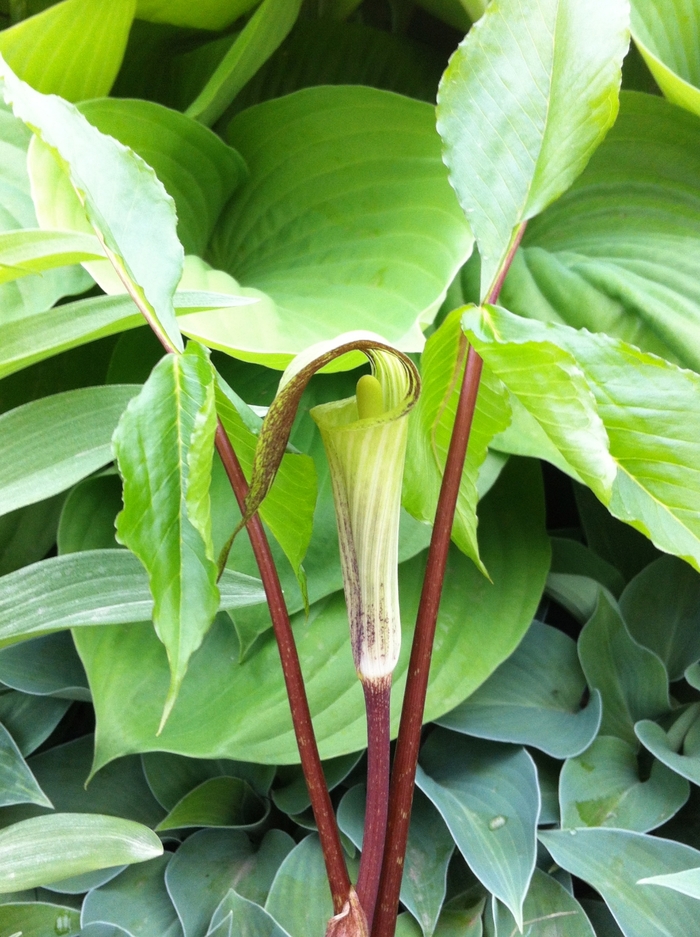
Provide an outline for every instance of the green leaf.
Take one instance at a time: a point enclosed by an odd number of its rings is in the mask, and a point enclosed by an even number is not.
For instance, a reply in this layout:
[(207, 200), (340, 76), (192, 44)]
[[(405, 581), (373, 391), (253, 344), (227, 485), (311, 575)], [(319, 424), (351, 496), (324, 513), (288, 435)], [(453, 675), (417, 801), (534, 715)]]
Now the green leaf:
[(654, 876), (639, 880), (639, 884), (646, 884), (657, 885), (672, 889), (680, 893), (697, 899), (700, 898), (700, 868), (694, 868), (680, 872)]
[(34, 273), (40, 273), (50, 269), (89, 260), (98, 259), (104, 255), (98, 241), (93, 236), (79, 233), (33, 229), (27, 229), (0, 234), (0, 284)]
[(209, 779), (227, 777), (246, 781), (261, 798), (267, 796), (275, 774), (275, 767), (222, 759), (216, 760), (192, 759), (164, 752), (152, 752), (142, 755), (143, 768), (150, 788), (154, 795), (166, 810), (172, 810), (184, 796)]
[(566, 190), (581, 172), (617, 116), (622, 61), (629, 43), (629, 11), (623, 0), (524, 0), (505, 0), (488, 6), (481, 20), (472, 28), (452, 58), (442, 80), (438, 96), (438, 130), (443, 139), (451, 180), (476, 236), (482, 261), (481, 297), (486, 296), (509, 249), (518, 226), (538, 214)]
[(0, 57), (0, 76), (3, 80), (5, 101), (12, 104), (15, 114), (32, 128), (44, 145), (49, 148), (65, 170), (85, 210), (87, 218), (128, 290), (139, 302), (148, 319), (174, 347), (181, 350), (183, 346), (174, 315), (173, 294), (181, 276), (183, 251), (175, 233), (176, 217), (174, 204), (152, 170), (142, 159), (112, 138), (103, 135), (86, 120), (74, 106), (59, 98), (40, 94), (18, 79)]
[[(414, 411), (409, 418), (409, 434), (402, 503), (414, 517), (426, 523), (433, 523), (454, 422), (466, 358), (463, 354), (459, 361), (460, 311), (455, 309), (428, 340), (421, 359), (421, 394)], [(462, 551), (480, 565), (477, 538), (476, 504), (481, 494), (479, 472), (487, 457), (489, 442), (510, 423), (510, 409), (505, 390), (499, 380), (486, 368), (482, 372), (465, 465), (461, 479), (452, 537)]]
[(542, 831), (539, 836), (557, 864), (588, 883), (602, 895), (626, 937), (686, 937), (693, 929), (697, 920), (697, 905), (692, 899), (668, 891), (637, 886), (640, 878), (682, 870), (700, 863), (700, 852), (679, 843), (634, 832), (608, 829), (582, 829), (575, 831)]
[(563, 828), (592, 827), (612, 827), (644, 833), (656, 828), (672, 817), (688, 799), (690, 785), (660, 762), (654, 760), (649, 776), (642, 780), (634, 748), (620, 738), (601, 736), (595, 740), (589, 749), (577, 758), (567, 760), (561, 772), (560, 781), (561, 820)]
[(700, 116), (700, 55), (698, 51), (698, 34), (700, 30), (700, 9), (694, 0), (672, 0), (670, 4), (661, 5), (655, 0), (632, 0), (632, 32), (636, 44), (659, 87), (669, 101)]
[[(372, 330), (404, 350), (422, 350), (423, 340), (419, 325), (433, 320), (452, 278), (471, 252), (473, 240), (448, 183), (434, 128), (434, 110), (427, 104), (366, 87), (309, 88), (247, 110), (232, 121), (226, 137), (241, 153), (251, 169), (250, 179), (220, 218), (210, 249), (210, 262), (270, 297), (252, 316), (202, 314), (187, 332), (210, 346), (277, 368), (284, 368), (294, 355), (310, 345), (353, 329)], [(274, 209), (275, 226), (260, 222)]]
[(61, 632), (0, 649), (0, 679), (5, 685), (17, 690), (35, 695), (89, 701), (90, 694), (85, 673), (69, 633)]
[[(113, 624), (143, 621), (150, 618), (153, 608), (153, 601), (142, 564), (126, 550), (97, 550), (71, 554), (42, 561), (0, 578), (0, 642), (62, 629), (101, 624)], [(232, 608), (264, 601), (264, 593), (259, 581), (226, 569), (219, 583), (222, 607)]]
[(296, 21), (301, 5), (301, 0), (264, 0), (243, 28), (218, 66), (198, 96), (187, 109), (186, 114), (209, 126), (219, 118), (237, 94), (278, 47), (287, 35)]
[(116, 549), (118, 545), (115, 536), (114, 521), (122, 506), (122, 490), (121, 479), (110, 467), (105, 473), (85, 479), (73, 488), (66, 499), (61, 514), (56, 542), (59, 555), (94, 550)]
[(74, 908), (43, 902), (29, 902), (27, 903), (10, 903), (0, 905), (0, 930), (9, 935), (19, 934), (23, 937), (44, 937), (48, 934), (57, 935), (61, 937), (77, 937), (82, 933), (80, 923), (80, 911)]
[[(438, 925), (438, 918), (445, 898), (447, 870), (455, 845), (450, 833), (436, 809), (419, 789), (414, 794), (407, 849), (405, 858), (400, 900), (418, 922), (424, 937), (432, 937)], [(339, 828), (348, 836), (356, 847), (361, 850), (364, 830), (366, 789), (364, 785), (356, 785), (345, 794), (338, 807), (337, 816)]]
[(660, 724), (647, 720), (642, 720), (635, 725), (635, 731), (638, 739), (647, 750), (676, 773), (696, 784), (700, 784), (700, 721), (698, 717), (698, 708), (697, 704), (684, 711), (666, 733)]
[[(167, 688), (168, 672), (164, 651), (148, 625), (76, 631), (74, 636), (94, 690), (100, 741), (98, 766), (128, 751), (146, 751), (158, 748), (198, 757), (229, 757), (264, 763), (296, 763), (298, 759), (276, 645), (271, 634), (262, 638), (255, 653), (242, 663), (236, 663), (239, 646), (234, 629), (220, 617), (193, 661), (177, 706), (159, 741), (155, 737), (159, 716), (158, 700)], [(458, 550), (451, 553), (439, 620), (425, 720), (435, 719), (462, 701), (512, 652), (529, 625), (540, 598), (549, 560), (549, 545), (543, 529), (543, 508), (539, 468), (531, 462), (511, 460), (493, 489), (481, 504), (481, 550), (494, 582), (490, 584)], [(313, 607), (308, 622), (303, 614), (294, 618), (294, 629), (323, 759), (362, 749), (366, 733), (363, 697), (351, 660), (345, 603), (339, 593)], [(401, 604), (404, 629), (401, 659), (393, 677), (397, 702), (403, 692), (414, 619), (424, 567), (424, 557), (417, 557), (401, 566)], [(398, 706), (393, 713), (393, 732), (398, 728)]]
[(671, 709), (668, 693), (668, 679), (663, 664), (655, 654), (636, 642), (630, 635), (614, 601), (601, 592), (595, 613), (579, 636), (579, 658), (589, 686), (602, 694), (603, 714), (600, 730), (603, 735), (615, 735), (636, 747), (634, 724), (640, 719), (660, 717)]
[(176, 700), (191, 655), (197, 650), (212, 622), (220, 602), (216, 582), (217, 567), (213, 553), (209, 492), (216, 426), (214, 373), (205, 348), (190, 342), (184, 355), (166, 355), (157, 365), (142, 390), (126, 410), (114, 434), (114, 447), (124, 484), (124, 509), (117, 517), (117, 538), (132, 550), (145, 565), (154, 599), (153, 621), (156, 632), (166, 648), (172, 677), (162, 720), (163, 725)]
[(183, 932), (174, 906), (167, 892), (164, 876), (173, 854), (167, 854), (138, 865), (132, 866), (104, 885), (89, 892), (83, 904), (81, 919), (84, 924), (95, 922), (113, 924), (142, 937), (182, 937)]
[(21, 78), (40, 92), (59, 95), (71, 102), (108, 94), (120, 68), (135, 10), (135, 0), (112, 0), (106, 8), (100, 0), (66, 0), (22, 21), (0, 35), (0, 53)]
[(67, 711), (71, 701), (47, 697), (40, 697), (11, 690), (0, 692), (0, 721), (9, 731), (23, 756), (27, 756), (40, 746), (51, 734)]
[(246, 781), (233, 777), (223, 776), (208, 779), (185, 795), (172, 809), (156, 828), (160, 831), (193, 827), (209, 827), (252, 828), (259, 826), (269, 812), (269, 805), (265, 805)]
[(4, 726), (0, 723), (0, 806), (28, 803), (42, 806), (51, 807), (51, 803), (43, 792), (27, 765), (17, 745), (10, 734)]
[(334, 912), (321, 848), (317, 835), (311, 835), (302, 840), (285, 858), (278, 870), (265, 903), (265, 909), (291, 937), (321, 937), (325, 933), (327, 924)]
[(700, 457), (700, 412), (695, 405), (700, 391), (700, 376), (610, 337), (551, 323), (535, 323), (490, 306), (480, 315), (474, 310), (464, 316), (463, 327), (485, 361), (527, 408), (562, 454), (615, 516), (644, 532), (660, 550), (678, 555), (700, 569), (700, 502), (698, 498), (697, 467)]
[(518, 649), (472, 695), (453, 711), (440, 718), (440, 725), (465, 734), (498, 741), (531, 745), (558, 759), (579, 754), (589, 746), (597, 734), (601, 719), (601, 695), (595, 690), (585, 708), (580, 708), (586, 684), (577, 656), (575, 642), (563, 632), (534, 620)]
[(422, 748), (416, 783), (438, 808), (463, 856), (482, 884), (507, 905), (521, 929), (523, 922), (523, 904), (535, 865), (536, 829), (540, 808), (540, 798), (535, 765), (526, 750), (458, 736), (443, 729), (436, 729)]
[(557, 537), (552, 537), (552, 562), (549, 573), (562, 574), (573, 574), (590, 578), (607, 588), (614, 598), (618, 599), (624, 588), (625, 581), (616, 567), (599, 556), (590, 548), (575, 540)]
[[(594, 932), (580, 904), (559, 882), (539, 869), (535, 870), (523, 907), (523, 926), (528, 937), (596, 937)], [(495, 937), (513, 937), (517, 932), (517, 925), (507, 908), (499, 902), (494, 902)]]
[(205, 937), (211, 918), (233, 884), (240, 895), (258, 904), (264, 904), (275, 875), (283, 860), (294, 847), (294, 842), (288, 834), (278, 829), (269, 830), (256, 850), (242, 831), (212, 829), (201, 831), (188, 838), (178, 850), (167, 869), (166, 884), (183, 926), (185, 937)]
[(224, 933), (231, 934), (231, 928), (235, 920), (235, 927), (250, 937), (288, 937), (287, 933), (263, 907), (239, 895), (231, 888), (216, 910), (212, 918), (209, 934), (213, 937), (219, 934), (227, 919), (230, 923), (228, 932), (224, 927)]
[(121, 415), (130, 399), (137, 393), (138, 387), (131, 385), (114, 385), (102, 387), (81, 388), (33, 401), (0, 416), (0, 433), (5, 441), (0, 456), (0, 512), (5, 513), (42, 500), (64, 490), (112, 460), (111, 437)]
[[(298, 815), (307, 810), (311, 805), (308, 789), (301, 766), (279, 766), (276, 773), (276, 784), (271, 796), (276, 807), (291, 816)], [(326, 760), (322, 765), (327, 788), (331, 792), (342, 783), (357, 765), (363, 756), (363, 752), (355, 752), (337, 758)]]
[(189, 0), (137, 0), (136, 13), (138, 18), (157, 23), (169, 23), (175, 25), (217, 31), (225, 28), (256, 5), (259, 0), (201, 0), (194, 7)]
[(700, 575), (687, 564), (674, 557), (665, 556), (650, 564), (630, 582), (620, 598), (620, 610), (631, 634), (637, 642), (655, 652), (665, 664), (671, 682), (681, 679), (686, 669), (700, 659)]
[(5, 514), (0, 519), (0, 576), (37, 561), (44, 557), (56, 542), (58, 522), (64, 500), (62, 494)]
[[(569, 191), (540, 217), (530, 222), (501, 293), (501, 304), (522, 316), (604, 332), (682, 365), (700, 371), (700, 277), (698, 209), (700, 205), (700, 130), (697, 119), (653, 95), (623, 92), (618, 120), (582, 175)], [(672, 23), (673, 16), (665, 13), (659, 22)]]
[(93, 814), (52, 814), (25, 820), (0, 832), (0, 893), (13, 892), (51, 883), (66, 877), (116, 865), (142, 862), (162, 854), (163, 848), (157, 836), (148, 828), (129, 820)]

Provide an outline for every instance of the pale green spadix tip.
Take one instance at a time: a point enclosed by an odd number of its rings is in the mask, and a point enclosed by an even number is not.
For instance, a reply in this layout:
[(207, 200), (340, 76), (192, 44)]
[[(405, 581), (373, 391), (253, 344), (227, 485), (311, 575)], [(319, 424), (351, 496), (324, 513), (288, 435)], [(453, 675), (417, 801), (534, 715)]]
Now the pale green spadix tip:
[(356, 397), (358, 414), (359, 420), (374, 418), (381, 416), (385, 411), (382, 386), (377, 378), (370, 374), (366, 374), (359, 378), (356, 388)]

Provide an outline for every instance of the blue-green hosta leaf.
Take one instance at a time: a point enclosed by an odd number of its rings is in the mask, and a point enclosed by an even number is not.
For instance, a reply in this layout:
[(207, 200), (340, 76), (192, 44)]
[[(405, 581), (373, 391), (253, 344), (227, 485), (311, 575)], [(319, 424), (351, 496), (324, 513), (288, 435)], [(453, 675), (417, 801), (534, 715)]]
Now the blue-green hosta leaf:
[[(536, 868), (523, 907), (523, 932), (529, 937), (596, 937), (580, 903), (555, 879), (538, 868)], [(494, 913), (495, 937), (513, 937), (517, 932), (517, 924), (508, 910), (500, 901), (494, 901)]]
[(23, 756), (29, 755), (43, 743), (51, 734), (65, 714), (70, 704), (69, 700), (37, 696), (12, 690), (0, 691), (0, 722), (8, 729)]
[(580, 709), (586, 682), (578, 660), (574, 641), (560, 631), (535, 620), (518, 648), (465, 702), (439, 720), (440, 725), (468, 735), (500, 741), (531, 745), (556, 758), (563, 758), (578, 754), (586, 749), (595, 737), (601, 722), (601, 702), (599, 693), (595, 690), (586, 708)]
[(135, 0), (111, 0), (107, 6), (99, 0), (66, 0), (24, 20), (0, 34), (0, 53), (20, 77), (40, 92), (59, 95), (71, 102), (108, 94), (120, 68), (136, 6)]
[[(458, 361), (460, 329), (460, 312), (455, 309), (428, 340), (421, 359), (421, 393), (416, 406), (409, 417), (409, 434), (402, 500), (405, 507), (416, 518), (426, 523), (433, 522), (454, 422), (466, 357)], [(464, 470), (461, 479), (452, 537), (462, 551), (480, 565), (477, 537), (476, 505), (481, 493), (479, 471), (487, 457), (488, 447), (494, 436), (506, 428), (510, 420), (510, 409), (505, 390), (499, 380), (486, 368), (482, 373)]]
[(208, 779), (185, 795), (172, 809), (157, 827), (157, 831), (180, 829), (195, 827), (224, 827), (249, 829), (260, 825), (269, 812), (269, 805), (264, 804), (246, 781), (233, 777), (223, 776)]
[(614, 601), (601, 591), (596, 611), (579, 636), (579, 657), (590, 688), (599, 690), (603, 703), (603, 715), (600, 730), (605, 735), (615, 735), (636, 747), (634, 724), (641, 719), (659, 717), (670, 711), (671, 705), (668, 694), (668, 679), (663, 664), (654, 653), (636, 642), (629, 633)]
[(695, 0), (674, 0), (664, 3), (659, 0), (632, 0), (632, 33), (635, 41), (657, 83), (668, 100), (700, 116), (700, 7)]
[(613, 914), (625, 937), (687, 937), (697, 925), (697, 901), (669, 890), (637, 885), (641, 878), (682, 871), (700, 864), (700, 852), (680, 843), (635, 832), (610, 829), (581, 829), (576, 831), (542, 831), (539, 836), (557, 864), (588, 883), (602, 895)]
[(681, 713), (667, 732), (657, 723), (650, 720), (642, 720), (635, 725), (635, 731), (638, 739), (646, 749), (676, 773), (696, 784), (700, 784), (700, 720), (698, 716), (698, 704), (693, 704)]
[(136, 385), (113, 385), (78, 389), (32, 401), (0, 416), (0, 432), (3, 442), (0, 458), (0, 513), (7, 513), (28, 504), (36, 503), (66, 489), (112, 460), (111, 436), (125, 407), (138, 391)]
[(104, 256), (101, 246), (95, 237), (79, 233), (33, 229), (26, 229), (0, 234), (0, 284), (28, 275), (39, 273), (58, 267), (96, 259)]
[[(237, 929), (246, 934), (246, 937), (290, 937), (287, 933), (263, 907), (241, 896), (231, 889), (224, 898), (212, 917), (209, 934), (213, 937), (223, 930), (222, 937), (226, 934), (231, 935), (234, 922)], [(224, 927), (226, 920), (230, 921), (228, 932)]]
[[(312, 805), (301, 766), (294, 766), (280, 766), (276, 773), (275, 779), (276, 783), (271, 795), (273, 801), (279, 809), (291, 816), (302, 814)], [(356, 766), (363, 756), (362, 751), (324, 761), (322, 765), (327, 788), (331, 792), (342, 783)], [(349, 837), (353, 839), (352, 835), (346, 832)]]
[(42, 95), (17, 78), (0, 56), (0, 73), (5, 101), (11, 104), (16, 115), (26, 123), (51, 150), (67, 172), (91, 225), (128, 290), (137, 299), (149, 320), (175, 348), (182, 349), (182, 340), (174, 318), (173, 294), (182, 273), (183, 251), (176, 235), (176, 216), (174, 204), (150, 167), (137, 155), (112, 138), (102, 134), (87, 121), (74, 106), (57, 97)]
[(74, 908), (46, 902), (13, 902), (0, 905), (0, 930), (9, 935), (21, 935), (21, 937), (41, 937), (46, 934), (57, 935), (57, 937), (77, 937), (82, 933), (80, 923), (80, 911)]
[(165, 854), (150, 861), (129, 867), (101, 887), (91, 890), (83, 903), (81, 918), (82, 924), (99, 923), (113, 924), (138, 937), (183, 937), (183, 931), (174, 906), (169, 896), (165, 882), (165, 873), (173, 854)]
[(301, 5), (301, 0), (264, 0), (241, 31), (222, 60), (197, 97), (187, 109), (186, 114), (209, 126), (220, 117), (237, 94), (278, 47), (287, 35), (296, 21)]
[[(697, 118), (652, 95), (624, 91), (618, 120), (576, 184), (541, 216), (530, 223), (501, 293), (501, 304), (519, 315), (607, 333), (681, 365), (700, 371), (700, 185), (700, 129)], [(674, 18), (664, 15), (664, 24)]]
[(595, 740), (588, 750), (576, 758), (567, 760), (560, 775), (561, 824), (563, 828), (592, 827), (615, 827), (644, 833), (656, 828), (672, 817), (689, 798), (689, 784), (659, 761), (654, 761), (649, 776), (642, 781), (634, 748), (620, 738), (609, 736), (601, 736)]
[(315, 834), (305, 838), (287, 855), (278, 870), (264, 906), (267, 911), (291, 937), (323, 937), (328, 922), (333, 914), (333, 906), (320, 845), (318, 838)]
[(94, 870), (124, 864), (138, 863), (162, 855), (163, 847), (157, 836), (147, 827), (129, 820), (95, 814), (68, 813), (32, 818), (13, 825), (0, 832), (0, 893), (14, 892), (49, 884), (64, 878)]
[[(466, 313), (462, 325), (484, 360), (526, 408), (566, 460), (610, 510), (613, 515), (645, 533), (659, 549), (682, 557), (700, 569), (700, 410), (697, 406), (700, 377), (614, 338), (556, 324), (528, 321), (491, 305), (480, 315), (475, 309)], [(535, 438), (529, 454), (543, 452)]]
[(540, 799), (536, 769), (532, 760), (524, 749), (461, 737), (439, 728), (430, 735), (422, 749), (416, 783), (437, 807), (464, 857), (479, 880), (509, 908), (521, 928), (523, 921), (523, 904), (535, 866), (536, 829), (540, 808)]
[(29, 803), (48, 807), (52, 806), (29, 769), (16, 743), (4, 725), (0, 724), (0, 806)]
[(503, 0), (490, 4), (455, 53), (442, 80), (438, 96), (438, 129), (443, 140), (452, 183), (477, 239), (482, 262), (481, 298), (485, 297), (505, 257), (517, 227), (543, 210), (573, 183), (614, 121), (617, 113), (622, 61), (629, 43), (629, 7), (623, 0)]
[(620, 598), (620, 609), (631, 635), (641, 644), (655, 652), (664, 661), (671, 682), (681, 679), (686, 669), (700, 659), (700, 575), (687, 564), (674, 557), (664, 556), (650, 564), (630, 582)]
[(430, 105), (369, 87), (314, 87), (253, 107), (234, 118), (226, 137), (243, 154), (252, 176), (220, 219), (210, 249), (210, 262), (234, 275), (245, 287), (256, 287), (271, 299), (256, 308), (256, 315), (201, 315), (194, 335), (199, 340), (243, 358), (282, 368), (303, 348), (355, 328), (373, 331), (404, 350), (422, 350), (423, 338), (418, 324), (431, 322), (454, 275), (472, 251), (473, 239), (447, 181), (434, 124), (434, 112)]
[[(276, 771), (275, 766), (258, 765), (247, 762), (237, 762), (225, 759), (210, 760), (188, 758), (164, 752), (150, 752), (141, 756), (143, 767), (149, 786), (158, 800), (166, 810), (172, 810), (185, 795), (208, 780), (225, 776), (246, 781), (259, 796), (267, 798)], [(303, 804), (299, 812), (307, 807), (310, 802)]]
[(264, 904), (275, 876), (284, 859), (294, 847), (294, 839), (279, 829), (268, 830), (256, 850), (245, 833), (238, 830), (201, 830), (188, 838), (178, 850), (166, 871), (166, 884), (183, 926), (185, 937), (205, 937), (211, 918), (233, 884), (239, 895), (260, 905)]
[(91, 697), (84, 669), (77, 654), (70, 633), (63, 631), (24, 641), (11, 640), (0, 652), (0, 682), (21, 692), (42, 696), (89, 701)]
[(214, 373), (206, 350), (192, 341), (183, 355), (166, 355), (155, 368), (138, 396), (132, 400), (114, 433), (114, 449), (124, 483), (124, 509), (117, 518), (117, 538), (137, 555), (147, 569), (154, 602), (153, 619), (156, 632), (166, 648), (172, 677), (163, 715), (164, 722), (176, 699), (190, 657), (200, 645), (219, 607), (219, 593), (216, 583), (217, 566), (213, 554), (209, 492), (216, 426)]
[(684, 871), (662, 875), (653, 876), (640, 880), (638, 884), (645, 884), (661, 886), (672, 889), (680, 893), (696, 899), (700, 899), (700, 868), (692, 868)]
[[(0, 578), (0, 641), (33, 636), (68, 628), (145, 621), (153, 614), (153, 599), (144, 567), (133, 554), (124, 550), (94, 550), (51, 558), (21, 569)], [(231, 609), (264, 601), (264, 593), (260, 581), (226, 569), (219, 583), (221, 607)]]

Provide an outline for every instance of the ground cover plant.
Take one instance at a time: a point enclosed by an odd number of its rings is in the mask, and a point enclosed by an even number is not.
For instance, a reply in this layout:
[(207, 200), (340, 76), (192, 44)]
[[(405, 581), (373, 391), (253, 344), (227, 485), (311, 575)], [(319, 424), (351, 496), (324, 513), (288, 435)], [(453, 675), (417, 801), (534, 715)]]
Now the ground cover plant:
[(0, 937), (83, 934), (87, 937), (316, 937), (327, 933), (389, 936), (684, 937), (700, 932), (700, 50), (700, 3), (690, 0), (444, 0), (201, 0), (67, 0), (0, 3), (0, 896)]

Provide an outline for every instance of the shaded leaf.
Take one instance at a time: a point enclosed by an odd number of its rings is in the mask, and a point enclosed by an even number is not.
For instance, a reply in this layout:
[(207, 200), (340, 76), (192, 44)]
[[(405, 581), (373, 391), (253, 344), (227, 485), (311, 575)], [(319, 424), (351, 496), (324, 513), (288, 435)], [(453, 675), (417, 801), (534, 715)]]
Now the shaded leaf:
[(657, 758), (676, 773), (696, 784), (700, 784), (700, 720), (698, 716), (699, 706), (695, 704), (684, 711), (666, 733), (660, 724), (645, 719), (635, 725), (635, 732), (641, 744)]
[(210, 935), (218, 935), (227, 920), (230, 922), (228, 931), (224, 928), (223, 933), (231, 933), (234, 920), (236, 928), (250, 937), (287, 937), (287, 933), (263, 907), (238, 895), (234, 890), (230, 890), (212, 916)]
[(0, 724), (0, 806), (28, 803), (42, 806), (51, 807), (51, 803), (43, 792), (27, 765), (17, 745), (4, 725)]
[[(289, 815), (295, 815), (300, 814), (312, 805), (301, 766), (282, 766), (278, 768), (276, 776), (276, 784), (271, 796), (276, 807)], [(322, 766), (328, 790), (332, 791), (349, 775), (358, 764), (364, 753), (360, 751), (325, 761)]]
[(60, 495), (8, 513), (0, 517), (0, 575), (4, 575), (17, 569), (35, 562), (45, 556), (56, 541), (58, 520), (65, 499)]
[(305, 838), (287, 855), (278, 870), (264, 906), (269, 915), (292, 937), (322, 937), (325, 933), (327, 924), (334, 912), (322, 852), (318, 838), (315, 834)]
[(23, 756), (29, 755), (49, 737), (69, 708), (70, 701), (49, 697), (40, 697), (11, 690), (0, 693), (0, 721), (9, 731)]
[(0, 650), (0, 682), (24, 693), (67, 699), (91, 700), (84, 669), (76, 652), (70, 634), (64, 632), (43, 636), (27, 642), (15, 643)]
[(17, 934), (23, 937), (43, 937), (48, 934), (64, 937), (78, 937), (82, 932), (80, 926), (80, 911), (74, 908), (46, 902), (14, 903), (0, 904), (0, 929), (9, 936)]
[(224, 759), (212, 760), (187, 758), (165, 752), (152, 752), (142, 755), (143, 770), (153, 794), (166, 810), (171, 811), (184, 796), (207, 780), (224, 777), (237, 778), (247, 782), (259, 796), (267, 796), (276, 770), (272, 765), (257, 765), (247, 762), (237, 762)]
[[(539, 869), (535, 870), (523, 907), (523, 926), (528, 937), (595, 937), (594, 931), (578, 901), (556, 880)], [(516, 923), (509, 911), (501, 902), (494, 901), (495, 937), (515, 937), (518, 931)]]
[(200, 0), (195, 7), (187, 0), (137, 0), (136, 14), (139, 18), (157, 23), (169, 23), (180, 26), (189, 26), (201, 29), (220, 30), (229, 25), (256, 5), (257, 0)]
[(635, 42), (657, 83), (668, 100), (700, 116), (700, 56), (698, 52), (698, 35), (700, 31), (700, 11), (695, 0), (675, 0), (662, 6), (655, 0), (632, 0), (632, 29)]
[(159, 824), (156, 830), (160, 831), (193, 827), (212, 827), (253, 828), (259, 826), (269, 812), (269, 805), (264, 804), (247, 782), (235, 777), (223, 776), (208, 779), (185, 795)]

